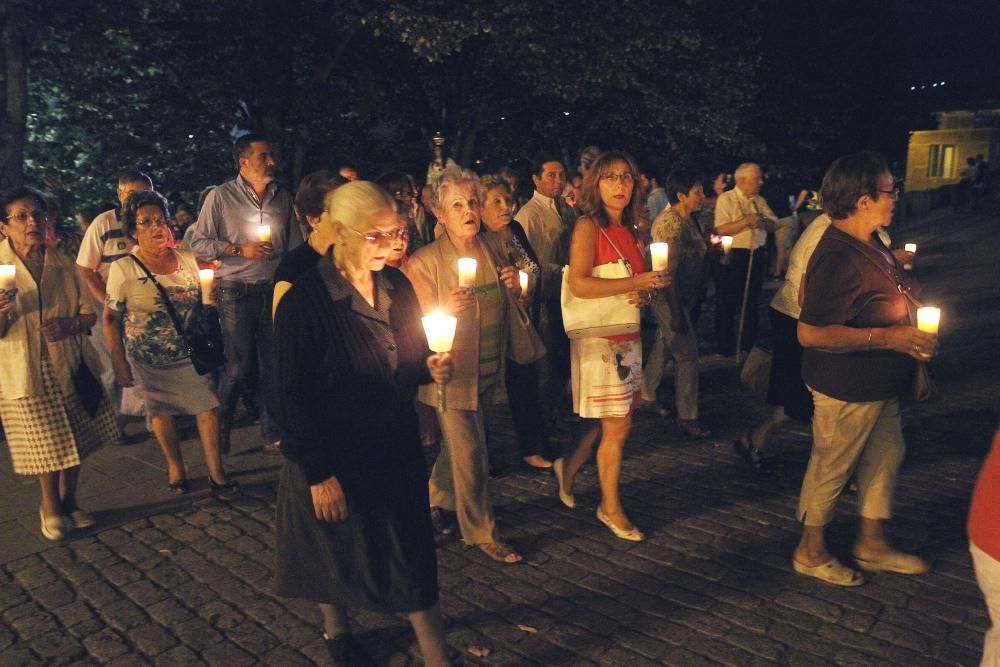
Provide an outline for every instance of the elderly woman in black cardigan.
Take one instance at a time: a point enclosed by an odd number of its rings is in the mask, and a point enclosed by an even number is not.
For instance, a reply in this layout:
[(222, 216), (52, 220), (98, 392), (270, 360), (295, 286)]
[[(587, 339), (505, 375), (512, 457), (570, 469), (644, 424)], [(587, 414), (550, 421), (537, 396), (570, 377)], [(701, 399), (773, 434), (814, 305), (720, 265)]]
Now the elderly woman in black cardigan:
[(384, 265), (393, 243), (401, 235), (392, 198), (372, 183), (360, 181), (341, 186), (325, 198), (336, 242), (314, 268), (298, 278), (282, 300), (276, 314), (275, 347), (280, 419), (285, 435), (280, 449), (288, 460), (282, 471), (277, 512), (277, 589), (283, 595), (314, 600), (321, 605), (327, 646), (336, 665), (365, 661), (350, 634), (346, 608), (359, 607), (409, 614), (427, 665), (448, 665), (445, 638), (438, 602), (437, 573), (426, 478), (414, 404), (418, 384), (449, 381), (453, 364), (447, 355), (431, 355), (421, 328), (419, 304), (408, 280), (398, 271)]

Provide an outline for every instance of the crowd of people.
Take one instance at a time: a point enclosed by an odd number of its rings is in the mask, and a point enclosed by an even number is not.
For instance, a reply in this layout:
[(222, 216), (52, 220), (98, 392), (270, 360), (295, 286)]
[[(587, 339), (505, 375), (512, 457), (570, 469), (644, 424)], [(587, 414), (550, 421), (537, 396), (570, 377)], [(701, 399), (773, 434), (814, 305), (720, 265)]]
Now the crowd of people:
[[(318, 602), (327, 646), (336, 664), (361, 662), (360, 646), (351, 638), (347, 612), (367, 607), (408, 614), (427, 665), (450, 664), (438, 599), (435, 540), (457, 535), (495, 562), (513, 566), (526, 558), (499, 534), (489, 491), (492, 457), (487, 426), (498, 388), (505, 387), (524, 469), (555, 475), (558, 501), (575, 510), (574, 481), (595, 453), (601, 495), (595, 517), (621, 540), (642, 541), (646, 535), (629, 517), (619, 487), (626, 441), (636, 410), (670, 414), (656, 397), (668, 358), (672, 359), (676, 426), (690, 438), (710, 435), (699, 416), (699, 316), (713, 283), (717, 353), (741, 358), (755, 346), (760, 289), (768, 273), (784, 279), (769, 308), (774, 344), (768, 396), (774, 412), (733, 444), (754, 472), (767, 474), (767, 443), (789, 419), (812, 422), (813, 444), (797, 512), (803, 536), (790, 557), (794, 571), (838, 586), (861, 586), (864, 572), (926, 573), (927, 561), (892, 547), (885, 530), (904, 449), (899, 410), (937, 346), (937, 337), (915, 326), (920, 287), (904, 266), (914, 255), (893, 247), (887, 233), (899, 194), (884, 157), (870, 151), (842, 157), (829, 166), (819, 189), (824, 214), (801, 216), (817, 193), (785, 183), (778, 203), (761, 196), (765, 172), (754, 162), (706, 176), (688, 168), (645, 174), (627, 152), (586, 147), (571, 174), (559, 153), (541, 152), (531, 164), (532, 196), (522, 198), (514, 170), (480, 175), (452, 164), (441, 165), (423, 188), (404, 172), (388, 172), (368, 182), (350, 168), (308, 174), (293, 195), (276, 180), (278, 159), (268, 138), (250, 133), (234, 143), (235, 178), (205, 190), (198, 207), (171, 206), (142, 171), (124, 170), (117, 181), (120, 208), (94, 217), (72, 258), (51, 231), (48, 197), (26, 186), (4, 193), (0, 263), (13, 267), (12, 283), (0, 290), (0, 412), (15, 472), (39, 478), (41, 533), (53, 541), (95, 522), (74, 499), (80, 462), (100, 446), (120, 439), (123, 415), (144, 416), (166, 460), (171, 495), (190, 491), (175, 418), (190, 414), (196, 422), (212, 492), (226, 499), (241, 492), (224, 468), (239, 403), (259, 417), (261, 448), (284, 456), (277, 502), (277, 584), (280, 594)], [(603, 336), (567, 336), (562, 310), (569, 297), (580, 301), (616, 298), (656, 324), (652, 348), (644, 356), (639, 329)], [(852, 567), (827, 550), (824, 529), (851, 478), (857, 483), (860, 523)], [(996, 614), (998, 559), (995, 504), (979, 500), (973, 547), (977, 573)], [(226, 363), (214, 373), (198, 371), (185, 330), (207, 311), (219, 318)], [(432, 352), (419, 318), (436, 310), (457, 318), (450, 352)], [(649, 244), (668, 243), (668, 262), (654, 269)], [(985, 474), (981, 494), (996, 493), (996, 475)], [(428, 473), (424, 453), (429, 444), (439, 451)], [(459, 259), (476, 259), (474, 274), (459, 270)], [(214, 269), (211, 288), (198, 272)], [(995, 628), (986, 650), (998, 651)]]

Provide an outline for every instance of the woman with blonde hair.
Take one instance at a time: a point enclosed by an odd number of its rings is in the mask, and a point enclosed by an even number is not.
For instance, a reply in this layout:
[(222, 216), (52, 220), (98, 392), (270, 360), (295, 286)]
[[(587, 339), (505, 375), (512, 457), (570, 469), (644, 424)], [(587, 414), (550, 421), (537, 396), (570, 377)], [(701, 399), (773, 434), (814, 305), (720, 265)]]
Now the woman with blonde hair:
[[(589, 458), (596, 444), (601, 497), (596, 516), (620, 539), (640, 541), (646, 537), (629, 519), (622, 505), (619, 492), (619, 479), (624, 445), (630, 430), (632, 412), (640, 397), (642, 356), (640, 338), (637, 332), (616, 337), (571, 339), (571, 363), (574, 412), (584, 418), (600, 420), (590, 423), (576, 448), (567, 459), (557, 459), (554, 463), (561, 501), (570, 508), (574, 507), (573, 482), (577, 472)], [(626, 295), (637, 308), (649, 301), (649, 291), (670, 286), (670, 278), (663, 272), (647, 271), (635, 230), (643, 215), (643, 203), (635, 186), (639, 172), (635, 161), (625, 152), (609, 151), (598, 156), (585, 177), (581, 204), (583, 215), (578, 219), (572, 235), (568, 273), (569, 288), (575, 297), (584, 299)], [(620, 278), (602, 278), (591, 275), (596, 266), (615, 262), (622, 258), (630, 268), (631, 276)]]
[(370, 664), (351, 634), (346, 610), (357, 607), (406, 614), (414, 628), (426, 665), (449, 665), (444, 629), (438, 603), (437, 568), (423, 457), (414, 402), (418, 385), (449, 382), (452, 366), (450, 356), (431, 354), (420, 324), (420, 307), (408, 279), (399, 271), (385, 265), (392, 245), (402, 234), (391, 197), (372, 182), (354, 181), (327, 193), (325, 207), (334, 242), (317, 264), (298, 277), (281, 301), (275, 318), (275, 346), (280, 422), (285, 435), (280, 448), (287, 461), (283, 467), (278, 496), (276, 526), (278, 592), (283, 595), (317, 601), (323, 616), (325, 644), (335, 664)]

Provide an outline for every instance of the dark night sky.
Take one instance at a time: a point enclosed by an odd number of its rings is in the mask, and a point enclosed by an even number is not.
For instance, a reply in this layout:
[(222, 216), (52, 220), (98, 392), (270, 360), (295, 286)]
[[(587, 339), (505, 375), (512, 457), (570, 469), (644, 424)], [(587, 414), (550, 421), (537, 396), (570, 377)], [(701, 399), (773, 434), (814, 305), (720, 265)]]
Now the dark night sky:
[[(929, 110), (943, 110), (959, 108), (1000, 108), (1000, 0), (897, 0), (897, 15), (908, 38), (907, 66), (905, 72), (906, 87), (928, 85), (927, 89), (913, 94), (920, 96), (919, 103)], [(932, 89), (930, 83), (947, 81), (943, 89)]]

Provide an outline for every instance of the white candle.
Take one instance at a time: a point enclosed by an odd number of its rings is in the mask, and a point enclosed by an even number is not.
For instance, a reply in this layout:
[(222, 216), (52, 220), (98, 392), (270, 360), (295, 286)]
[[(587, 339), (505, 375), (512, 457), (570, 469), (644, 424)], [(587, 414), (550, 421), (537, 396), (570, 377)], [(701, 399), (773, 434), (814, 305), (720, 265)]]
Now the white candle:
[(258, 228), (258, 236), (261, 242), (270, 242), (271, 236), (271, 230), (270, 226), (266, 225), (260, 225)]
[(921, 307), (917, 309), (917, 326), (920, 330), (934, 335), (938, 334), (940, 318), (940, 309), (936, 307)]
[(519, 284), (523, 295), (527, 295), (528, 291), (529, 283), (529, 277), (528, 273), (522, 270), (518, 271), (519, 280)]
[(650, 243), (650, 248), (652, 267), (652, 271), (663, 271), (667, 269), (668, 263), (668, 252), (669, 250), (668, 243), (661, 242)]
[[(437, 354), (451, 352), (458, 318), (435, 310), (431, 314), (421, 318), (429, 348)], [(445, 385), (437, 384), (438, 412), (442, 413), (446, 410), (447, 404)]]
[(731, 250), (733, 242), (733, 236), (721, 236), (721, 243), (725, 254), (729, 254)]
[(3, 264), (0, 267), (0, 289), (7, 290), (13, 289), (15, 287), (16, 267), (15, 265)]
[(199, 278), (201, 286), (202, 298), (202, 303), (208, 305), (214, 303), (213, 293), (212, 291), (214, 279), (214, 269), (199, 269)]
[(459, 287), (470, 288), (474, 287), (476, 282), (477, 260), (474, 258), (463, 257), (458, 259)]
[(430, 349), (436, 353), (451, 352), (457, 323), (457, 318), (435, 310), (431, 314), (421, 318)]

